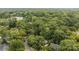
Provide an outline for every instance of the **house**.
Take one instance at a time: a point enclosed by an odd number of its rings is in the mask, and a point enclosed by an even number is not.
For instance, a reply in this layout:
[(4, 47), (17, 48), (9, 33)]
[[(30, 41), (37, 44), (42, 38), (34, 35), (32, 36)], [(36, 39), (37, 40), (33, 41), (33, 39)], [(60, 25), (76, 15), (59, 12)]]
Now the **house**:
[(23, 20), (23, 17), (16, 17), (15, 16), (16, 20)]
[(11, 17), (11, 19), (15, 18), (17, 20), (23, 20), (23, 17), (19, 16), (13, 16), (15, 17)]

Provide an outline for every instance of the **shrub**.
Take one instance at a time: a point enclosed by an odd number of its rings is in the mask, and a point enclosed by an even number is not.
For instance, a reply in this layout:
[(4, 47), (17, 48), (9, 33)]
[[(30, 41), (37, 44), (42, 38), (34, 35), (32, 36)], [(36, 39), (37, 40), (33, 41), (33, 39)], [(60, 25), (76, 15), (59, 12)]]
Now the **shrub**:
[(17, 40), (15, 39), (13, 40), (11, 40), (9, 44), (9, 50), (12, 51), (21, 51), (25, 50), (25, 47), (22, 41), (18, 39)]

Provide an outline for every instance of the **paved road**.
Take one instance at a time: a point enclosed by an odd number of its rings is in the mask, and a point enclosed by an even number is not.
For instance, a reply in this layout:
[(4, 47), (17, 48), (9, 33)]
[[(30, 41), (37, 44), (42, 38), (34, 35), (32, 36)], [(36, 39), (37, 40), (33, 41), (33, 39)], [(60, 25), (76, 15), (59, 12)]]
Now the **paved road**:
[(33, 51), (35, 50), (31, 47), (29, 47), (28, 42), (27, 44), (27, 40), (24, 44), (25, 44), (25, 51)]
[(8, 47), (8, 45), (7, 44), (3, 44), (1, 45), (0, 46), (0, 51), (7, 51)]

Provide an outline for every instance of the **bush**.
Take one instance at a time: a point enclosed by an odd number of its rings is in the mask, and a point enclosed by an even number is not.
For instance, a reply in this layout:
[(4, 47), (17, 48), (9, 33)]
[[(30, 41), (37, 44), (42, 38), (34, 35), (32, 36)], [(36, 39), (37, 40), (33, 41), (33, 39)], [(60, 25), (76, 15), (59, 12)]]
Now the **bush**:
[(25, 47), (22, 41), (18, 39), (17, 40), (15, 39), (13, 40), (11, 40), (9, 44), (9, 50), (12, 51), (21, 51), (25, 50)]
[(65, 51), (74, 51), (75, 49), (74, 43), (75, 45), (76, 43), (76, 41), (69, 39), (64, 39), (66, 40), (62, 40), (60, 43), (60, 50)]

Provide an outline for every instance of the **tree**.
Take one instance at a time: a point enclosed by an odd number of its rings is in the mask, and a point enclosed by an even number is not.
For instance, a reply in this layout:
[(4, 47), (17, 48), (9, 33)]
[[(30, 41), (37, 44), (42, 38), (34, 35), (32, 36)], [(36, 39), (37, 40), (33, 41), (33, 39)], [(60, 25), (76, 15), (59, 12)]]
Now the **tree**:
[(9, 28), (13, 28), (16, 27), (16, 22), (17, 22), (15, 18), (13, 18), (9, 20)]
[(74, 49), (75, 47), (74, 51), (79, 51), (79, 43), (78, 42), (74, 44)]
[(2, 26), (1, 28), (0, 26), (0, 35), (2, 42), (0, 43), (7, 43), (8, 39), (7, 36), (8, 38), (8, 31), (7, 27)]
[(33, 25), (34, 34), (36, 35), (40, 35), (41, 30), (42, 32), (43, 26), (43, 21), (42, 20), (38, 20), (34, 22)]
[(44, 40), (46, 40), (41, 36), (30, 35), (28, 38), (28, 44), (32, 47), (38, 50), (41, 50), (43, 45), (45, 44)]
[(67, 36), (65, 32), (61, 30), (57, 29), (58, 30), (53, 31), (52, 37), (51, 35), (53, 41), (55, 44), (59, 44), (62, 39), (63, 41), (66, 37), (64, 36)]
[(9, 39), (9, 40), (14, 39), (19, 39), (24, 41), (24, 37), (26, 37), (26, 35), (25, 30), (21, 29), (11, 28), (8, 33)]

